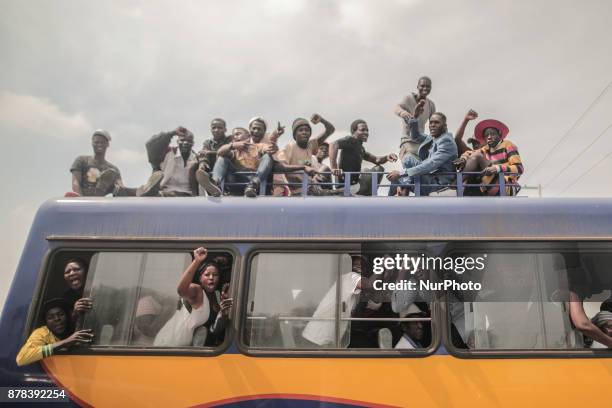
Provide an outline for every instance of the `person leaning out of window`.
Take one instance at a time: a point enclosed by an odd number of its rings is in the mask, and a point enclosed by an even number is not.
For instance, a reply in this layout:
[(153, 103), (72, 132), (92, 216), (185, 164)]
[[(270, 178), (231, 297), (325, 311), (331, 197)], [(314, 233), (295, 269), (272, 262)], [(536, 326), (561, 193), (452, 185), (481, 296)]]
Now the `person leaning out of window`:
[(51, 356), (58, 350), (64, 350), (69, 348), (74, 345), (91, 343), (94, 335), (90, 329), (86, 329), (73, 332), (70, 316), (71, 307), (63, 298), (56, 298), (48, 301), (44, 304), (41, 315), (44, 325), (34, 330), (20, 350), (16, 358), (16, 362), (18, 366), (24, 366)]

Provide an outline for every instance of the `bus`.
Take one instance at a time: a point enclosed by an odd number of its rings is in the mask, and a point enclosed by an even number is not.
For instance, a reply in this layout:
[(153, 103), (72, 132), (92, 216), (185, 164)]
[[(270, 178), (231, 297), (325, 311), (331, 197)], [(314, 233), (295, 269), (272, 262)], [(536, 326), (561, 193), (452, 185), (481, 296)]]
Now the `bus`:
[[(378, 198), (374, 197), (203, 198), (58, 198), (43, 203), (35, 217), (0, 319), (0, 387), (6, 390), (49, 388), (65, 391), (68, 403), (81, 406), (173, 406), (424, 407), (429, 406), (486, 407), (607, 405), (609, 398), (605, 391), (612, 382), (612, 354), (606, 348), (595, 348), (570, 320), (567, 300), (574, 276), (585, 277), (584, 309), (591, 319), (610, 297), (612, 274), (612, 199), (437, 197)], [(158, 340), (174, 314), (184, 306), (177, 294), (177, 283), (197, 247), (203, 247), (222, 264), (221, 281), (229, 284), (228, 295), (234, 301), (222, 340), (214, 345), (185, 344)], [(83, 295), (93, 298), (93, 308), (78, 318), (78, 327), (93, 329), (93, 344), (69, 349), (20, 368), (15, 357), (31, 332), (39, 326), (42, 303), (65, 292), (64, 265), (77, 257), (88, 265)], [(372, 290), (377, 280), (396, 281), (401, 273), (411, 282), (451, 280), (458, 287)], [(398, 348), (398, 341), (410, 328), (419, 331), (412, 347)], [(401, 298), (418, 308), (419, 314), (403, 314), (397, 309)], [(425, 263), (412, 269), (392, 264), (395, 258)], [(360, 294), (350, 276), (361, 272)], [(423, 266), (432, 258), (438, 266)], [(479, 290), (464, 285), (476, 281)]]

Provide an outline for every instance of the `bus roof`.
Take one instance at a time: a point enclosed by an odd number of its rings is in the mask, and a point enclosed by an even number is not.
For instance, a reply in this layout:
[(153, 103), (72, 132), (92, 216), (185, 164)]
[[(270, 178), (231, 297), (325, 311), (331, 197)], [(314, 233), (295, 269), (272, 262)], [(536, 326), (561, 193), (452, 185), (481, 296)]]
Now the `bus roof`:
[(408, 198), (353, 198), (323, 197), (291, 198), (261, 197), (250, 199), (228, 197), (219, 199), (199, 198), (66, 198), (49, 200), (40, 207), (30, 233), (46, 238), (139, 239), (161, 239), (258, 241), (267, 240), (362, 240), (417, 239), (421, 240), (474, 239), (606, 239), (612, 237), (612, 199), (598, 198), (589, 199), (464, 197)]

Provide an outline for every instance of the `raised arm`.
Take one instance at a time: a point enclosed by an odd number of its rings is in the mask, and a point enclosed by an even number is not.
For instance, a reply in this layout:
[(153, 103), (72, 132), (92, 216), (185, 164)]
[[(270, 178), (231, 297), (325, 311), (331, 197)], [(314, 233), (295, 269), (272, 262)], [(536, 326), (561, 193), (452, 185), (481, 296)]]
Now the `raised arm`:
[(203, 294), (199, 285), (192, 282), (196, 271), (201, 264), (206, 259), (207, 253), (207, 249), (200, 247), (193, 251), (194, 258), (192, 262), (183, 273), (179, 281), (177, 289), (177, 293), (189, 303), (193, 307), (197, 309), (203, 304)]
[(469, 121), (476, 119), (478, 116), (477, 112), (471, 109), (470, 109), (465, 116), (462, 122), (456, 132), (455, 137), (455, 142), (457, 146), (458, 150), (458, 154), (461, 155), (466, 151), (471, 150), (469, 146), (463, 141), (464, 132)]
[(149, 161), (153, 167), (154, 170), (159, 170), (160, 166), (169, 147), (172, 138), (176, 135), (186, 133), (189, 131), (183, 127), (178, 127), (177, 129), (166, 132), (162, 132), (151, 137), (145, 145)]
[(319, 134), (316, 138), (317, 144), (320, 145), (324, 143), (329, 136), (335, 132), (335, 127), (331, 123), (321, 116), (316, 113), (311, 116), (311, 122), (314, 124), (322, 123), (324, 126), (323, 132)]
[(408, 122), (408, 124), (410, 131), (411, 138), (416, 142), (421, 144), (425, 140), (426, 136), (420, 133), (418, 126), (418, 119), (424, 110), (425, 100), (421, 99), (416, 105), (413, 117)]

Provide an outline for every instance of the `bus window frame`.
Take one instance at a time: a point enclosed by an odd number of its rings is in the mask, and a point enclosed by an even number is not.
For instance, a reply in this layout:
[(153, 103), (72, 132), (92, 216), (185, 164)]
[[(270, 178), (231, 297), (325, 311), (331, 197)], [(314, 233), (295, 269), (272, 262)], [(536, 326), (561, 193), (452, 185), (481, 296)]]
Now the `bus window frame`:
[[(209, 249), (230, 254), (232, 258), (232, 269), (230, 285), (230, 294), (236, 299), (237, 289), (241, 267), (241, 259), (240, 252), (235, 243), (230, 241), (186, 240), (177, 241), (169, 240), (127, 240), (123, 238), (98, 240), (93, 239), (83, 240), (76, 236), (75, 239), (49, 240), (49, 247), (44, 256), (34, 293), (34, 297), (29, 309), (23, 335), (23, 342), (37, 326), (38, 318), (43, 305), (43, 297), (53, 271), (58, 254), (66, 252), (95, 254), (102, 252), (183, 252), (191, 254), (194, 248), (204, 245)], [(103, 346), (95, 345), (84, 347), (75, 347), (65, 351), (58, 351), (55, 355), (114, 355), (181, 356), (208, 356), (213, 357), (225, 353), (233, 344), (235, 336), (235, 324), (229, 324), (226, 328), (225, 338), (222, 344), (216, 348), (200, 347), (167, 347), (161, 348), (137, 346), (115, 345)], [(235, 319), (236, 305), (230, 314), (231, 322)], [(91, 275), (88, 270), (85, 286)]]
[[(612, 349), (592, 349), (588, 348), (580, 349), (484, 349), (478, 350), (457, 348), (452, 342), (451, 333), (451, 318), (447, 300), (447, 293), (443, 292), (439, 299), (442, 321), (443, 343), (449, 354), (459, 359), (505, 359), (562, 358), (612, 358)], [(515, 250), (520, 249), (521, 251), (539, 253), (560, 250), (569, 245), (579, 246), (584, 245), (592, 246), (592, 251), (608, 249), (612, 252), (612, 241), (606, 240), (562, 239), (549, 238), (549, 240), (539, 239), (530, 239), (521, 241), (495, 240), (457, 240), (447, 241), (450, 247), (440, 256), (451, 256), (453, 251), (464, 250), (482, 243), (491, 245), (513, 245)], [(495, 248), (497, 253), (512, 253), (512, 250)], [(597, 248), (598, 244), (602, 248)]]
[[(369, 242), (365, 240), (358, 242), (339, 242), (327, 241), (294, 243), (296, 242), (262, 243), (254, 244), (250, 247), (244, 257), (238, 292), (240, 304), (236, 309), (237, 314), (234, 322), (235, 326), (235, 335), (237, 349), (245, 355), (252, 357), (319, 357), (323, 356), (349, 358), (357, 357), (372, 358), (422, 358), (434, 355), (442, 343), (442, 329), (444, 323), (439, 304), (439, 296), (436, 292), (430, 305), (431, 311), (431, 323), (432, 337), (431, 344), (426, 349), (378, 349), (374, 348), (366, 349), (347, 348), (305, 349), (259, 348), (248, 346), (243, 340), (245, 334), (248, 306), (248, 293), (252, 262), (255, 256), (264, 253), (297, 253), (328, 254), (332, 253), (343, 254), (361, 251), (361, 245)], [(419, 243), (427, 241), (410, 240), (406, 243)], [(386, 240), (381, 242), (401, 242), (396, 240)]]

